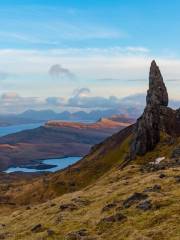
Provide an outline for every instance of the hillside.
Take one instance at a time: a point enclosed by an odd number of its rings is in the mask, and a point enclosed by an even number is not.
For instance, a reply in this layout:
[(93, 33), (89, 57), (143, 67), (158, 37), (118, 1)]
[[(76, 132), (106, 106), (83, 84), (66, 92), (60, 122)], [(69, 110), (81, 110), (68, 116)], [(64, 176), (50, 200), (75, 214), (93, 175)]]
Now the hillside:
[(115, 128), (122, 127), (120, 128), (126, 127), (135, 122), (135, 120), (127, 117), (126, 118), (122, 118), (117, 116), (113, 116), (112, 118), (102, 118), (98, 121), (96, 123), (86, 124), (87, 123), (71, 122), (54, 121), (49, 121), (44, 125), (47, 127), (55, 127), (59, 128), (63, 127), (67, 127), (79, 129), (102, 129), (103, 131), (107, 131), (109, 130), (111, 132), (113, 128), (117, 129)]
[[(168, 95), (159, 68), (153, 60), (150, 70), (150, 84), (148, 92), (147, 105), (143, 114), (134, 125), (129, 126), (93, 147), (88, 155), (74, 165), (53, 174), (48, 174), (30, 179), (27, 175), (25, 179), (15, 174), (10, 175), (4, 174), (0, 177), (7, 180), (0, 183), (1, 222), (0, 239), (45, 240), (114, 240), (179, 240), (180, 234), (180, 208), (179, 204), (180, 196), (179, 184), (180, 180), (180, 136), (178, 131), (174, 132), (179, 120), (178, 114), (179, 110), (175, 111), (167, 107), (168, 103)], [(170, 118), (171, 130), (168, 120)]]
[[(89, 184), (94, 182), (101, 176), (106, 172), (110, 170), (113, 166), (122, 162), (124, 158), (128, 151), (129, 138), (133, 130), (133, 126), (129, 126), (131, 127), (126, 128), (118, 133), (107, 139), (104, 142), (94, 146), (91, 150), (90, 153), (81, 160), (75, 164), (63, 170), (53, 174), (49, 174), (43, 177), (39, 177), (38, 179), (32, 179), (29, 181), (22, 181), (18, 182), (18, 185), (14, 184), (9, 184), (7, 189), (1, 191), (0, 195), (3, 195), (7, 197), (6, 203), (13, 202), (20, 205), (23, 204), (36, 203), (43, 202), (47, 200), (66, 193), (81, 189)], [(11, 175), (6, 174), (7, 178), (9, 178), (9, 182), (11, 182)], [(16, 176), (16, 174), (12, 174), (12, 176)], [(21, 191), (17, 190), (20, 189)]]
[[(37, 164), (37, 160), (44, 159), (53, 158), (57, 158), (69, 156), (83, 156), (88, 153), (92, 145), (96, 144), (102, 141), (112, 134), (131, 124), (129, 122), (123, 122), (113, 121), (109, 119), (102, 119), (97, 122), (90, 124), (69, 122), (51, 121), (47, 122), (45, 125), (35, 129), (30, 130), (26, 130), (13, 134), (8, 135), (0, 138), (0, 149), (1, 153), (0, 166), (0, 170), (4, 170), (10, 166), (15, 166), (31, 164)], [(132, 119), (129, 121), (133, 121)]]
[[(154, 151), (148, 154), (144, 157), (140, 157), (134, 162), (122, 170), (119, 165), (122, 159), (121, 149), (119, 153), (114, 150), (106, 154), (106, 160), (99, 163), (101, 167), (108, 160), (112, 159), (113, 155), (117, 157), (107, 171), (103, 170), (104, 174), (99, 175), (99, 178), (94, 178), (90, 185), (84, 188), (80, 187), (81, 191), (75, 191), (73, 187), (67, 191), (74, 192), (57, 197), (48, 196), (47, 192), (49, 191), (47, 178), (43, 180), (47, 190), (43, 190), (46, 198), (45, 203), (33, 204), (33, 196), (28, 195), (29, 200), (25, 206), (11, 205), (5, 208), (4, 213), (1, 209), (1, 221), (0, 236), (4, 236), (4, 239), (58, 239), (103, 239), (111, 240), (115, 239), (122, 240), (129, 239), (127, 240), (149, 239), (157, 240), (161, 239), (166, 240), (178, 240), (180, 235), (179, 228), (180, 220), (179, 213), (180, 215), (179, 201), (180, 197), (179, 180), (180, 165), (168, 157), (172, 155), (173, 150), (180, 144), (180, 140), (166, 148), (166, 143), (170, 136), (164, 136)], [(19, 202), (19, 197), (24, 198), (29, 194), (30, 186), (34, 195), (38, 191), (37, 195), (42, 196), (40, 185), (38, 187), (36, 182), (24, 186), (18, 185), (18, 188), (14, 187), (10, 193), (18, 198), (14, 201), (11, 196), (11, 202), (15, 201)], [(58, 180), (58, 187), (62, 190), (63, 182), (60, 183), (65, 176), (70, 177), (71, 170), (49, 176), (52, 186), (54, 182)], [(156, 165), (152, 165), (148, 162), (156, 159), (156, 157), (164, 157), (167, 159)], [(80, 178), (74, 179), (72, 174), (71, 176), (74, 181), (80, 182)], [(90, 165), (86, 172), (92, 171)], [(81, 181), (87, 179), (83, 174)], [(82, 162), (75, 166), (82, 167)], [(9, 211), (13, 211), (10, 215), (6, 215)], [(95, 175), (98, 173), (93, 170)], [(52, 198), (50, 201), (46, 199)]]

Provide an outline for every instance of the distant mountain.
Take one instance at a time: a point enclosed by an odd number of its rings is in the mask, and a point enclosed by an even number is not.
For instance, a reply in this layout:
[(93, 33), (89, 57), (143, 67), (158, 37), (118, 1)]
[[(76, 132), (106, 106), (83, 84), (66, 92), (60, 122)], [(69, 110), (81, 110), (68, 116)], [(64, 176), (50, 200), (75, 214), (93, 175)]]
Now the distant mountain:
[[(28, 110), (18, 115), (18, 117), (28, 119), (42, 120), (57, 119), (59, 118), (59, 114), (55, 112), (52, 110), (42, 110), (38, 111), (34, 110)], [(65, 116), (62, 112), (62, 117)], [(67, 117), (69, 117), (69, 114), (66, 114)]]
[[(74, 112), (65, 111), (58, 113), (54, 111), (49, 109), (45, 110), (28, 110), (22, 113), (15, 115), (0, 115), (0, 126), (28, 123), (41, 122), (52, 120), (72, 121), (79, 122), (95, 122), (99, 120), (101, 118), (108, 118), (114, 115), (124, 114), (128, 116), (128, 118), (135, 118), (137, 119), (142, 113), (144, 109), (145, 105), (146, 98), (145, 94), (134, 94), (136, 95), (131, 95), (121, 99), (121, 100), (118, 107), (107, 109), (97, 110), (93, 110), (89, 112), (84, 111), (80, 111)], [(180, 106), (180, 101), (171, 99), (169, 105), (171, 107), (175, 109), (179, 108)]]
[(12, 125), (17, 125), (24, 124), (35, 123), (40, 122), (36, 120), (31, 118), (24, 118), (17, 115), (18, 116), (14, 115), (0, 115), (0, 127), (4, 127)]
[(36, 121), (45, 121), (54, 120), (71, 121), (75, 121), (84, 122), (88, 121), (93, 122), (97, 121), (101, 118), (107, 118), (112, 116), (113, 115), (125, 114), (129, 117), (136, 118), (139, 116), (143, 109), (143, 107), (139, 107), (123, 106), (123, 105), (118, 108), (101, 110), (94, 110), (90, 112), (80, 111), (74, 112), (72, 113), (68, 111), (66, 111), (59, 113), (55, 112), (52, 110), (42, 110), (38, 111), (34, 110), (29, 110), (17, 115), (19, 118), (28, 119), (32, 119)]
[(62, 112), (58, 113), (52, 110), (42, 110), (38, 111), (34, 110), (28, 110), (20, 114), (15, 115), (0, 115), (0, 126), (5, 127), (3, 126), (15, 125), (24, 124), (35, 123), (44, 122), (52, 120), (57, 120), (75, 122), (95, 122), (102, 118), (109, 118), (112, 116), (124, 114), (129, 118), (133, 118), (133, 119), (138, 117), (141, 111), (141, 109), (136, 108), (136, 109), (128, 107), (126, 109), (122, 107), (118, 109), (96, 110), (94, 110), (90, 112), (80, 111), (72, 113), (67, 111)]
[(95, 121), (102, 117), (106, 116), (111, 115), (111, 112), (114, 113), (114, 110), (98, 111), (100, 110), (95, 111), (91, 111), (90, 113), (84, 111), (80, 111), (72, 113), (67, 111), (66, 111), (59, 113), (55, 112), (52, 110), (42, 110), (38, 111), (34, 110), (29, 110), (17, 115), (20, 117), (30, 119), (41, 120), (45, 121), (52, 120), (56, 120), (75, 121), (79, 121), (88, 120)]
[(18, 115), (19, 117), (37, 120), (47, 121), (50, 120), (55, 120), (76, 121), (98, 121), (98, 119), (103, 118), (108, 118), (112, 116), (112, 115), (116, 115), (123, 114), (128, 115), (129, 118), (138, 118), (141, 114), (143, 111), (145, 104), (145, 95), (143, 94), (134, 94), (136, 95), (131, 95), (121, 99), (119, 106), (117, 107), (106, 109), (97, 110), (93, 110), (89, 112), (83, 111), (72, 112), (66, 111), (58, 113), (52, 110), (42, 110), (38, 111), (34, 110), (28, 110)]
[(109, 119), (115, 122), (120, 122), (123, 123), (121, 122), (131, 124), (135, 123), (136, 120), (134, 118), (130, 118), (129, 116), (125, 114), (120, 114), (122, 115), (112, 115), (112, 116), (107, 119)]

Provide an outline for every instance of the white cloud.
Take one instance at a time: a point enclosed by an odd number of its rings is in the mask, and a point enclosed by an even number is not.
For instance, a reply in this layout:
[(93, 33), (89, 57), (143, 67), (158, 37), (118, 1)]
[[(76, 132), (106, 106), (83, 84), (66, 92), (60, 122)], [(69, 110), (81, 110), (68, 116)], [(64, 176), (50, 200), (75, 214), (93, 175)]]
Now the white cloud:
[(59, 106), (57, 107), (61, 106), (64, 106), (66, 101), (65, 100), (64, 98), (60, 97), (47, 97), (49, 98), (45, 98), (47, 99), (45, 100), (47, 105), (52, 107), (55, 106)]
[[(14, 80), (14, 84), (19, 84), (17, 88), (14, 87), (12, 90), (19, 91), (22, 85), (24, 89), (20, 92), (27, 94), (27, 86), (30, 86), (33, 93), (37, 95), (40, 93), (41, 96), (56, 95), (60, 92), (61, 96), (67, 96), (71, 92), (73, 88), (80, 88), (84, 85), (93, 89), (93, 94), (104, 96), (104, 92), (106, 92), (106, 96), (114, 95), (122, 97), (131, 94), (146, 91), (147, 87), (146, 83), (138, 84), (137, 80), (146, 79), (148, 84), (148, 73), (151, 60), (155, 58), (161, 70), (165, 80), (168, 79), (177, 79), (176, 82), (180, 79), (180, 59), (176, 58), (161, 57), (151, 56), (151, 52), (146, 48), (139, 46), (134, 46), (120, 47), (105, 48), (69, 48), (45, 50), (20, 50), (8, 49), (0, 50), (0, 60), (1, 72), (8, 72), (7, 81), (10, 79), (9, 87), (11, 87)], [(61, 70), (69, 71), (71, 73), (76, 76), (76, 81), (70, 85), (65, 80), (62, 85), (60, 80), (58, 85), (52, 85), (52, 81), (48, 81), (48, 71), (50, 67), (59, 63)], [(168, 88), (173, 98), (179, 98), (179, 91), (171, 85), (173, 81), (169, 81)], [(99, 86), (100, 82), (95, 79), (109, 79), (109, 81), (103, 81), (103, 85)], [(123, 89), (120, 85), (120, 81), (124, 81)], [(111, 87), (108, 85), (111, 79), (113, 79)], [(32, 79), (38, 79), (38, 84), (36, 80), (34, 85)], [(127, 81), (132, 80), (131, 86)], [(40, 91), (38, 89), (43, 86)]]
[(0, 97), (1, 113), (15, 113), (23, 111), (30, 108), (34, 108), (37, 109), (43, 105), (44, 105), (44, 101), (36, 97), (25, 97), (21, 96), (15, 92), (5, 92), (7, 93), (3, 93)]
[(96, 97), (88, 97), (70, 98), (68, 101), (67, 106), (71, 107), (78, 108), (78, 107), (84, 109), (82, 108), (91, 109), (103, 109), (115, 108), (120, 105), (120, 100), (117, 98), (113, 96), (107, 97), (108, 98), (98, 96)]
[(107, 73), (108, 69), (113, 70), (118, 67), (118, 68), (134, 66), (133, 64), (137, 65), (138, 62), (140, 66), (149, 59), (147, 55), (148, 49), (140, 47), (113, 47), (111, 48), (65, 48), (61, 49), (41, 50), (28, 50), (6, 49), (0, 49), (0, 63), (1, 69), (6, 72), (21, 74), (38, 74), (47, 73), (47, 69), (49, 69), (52, 65), (63, 64), (63, 68), (68, 70), (69, 68), (73, 72), (77, 71), (78, 74), (82, 75), (90, 73), (93, 75), (97, 73), (95, 72), (100, 72), (104, 71), (104, 75)]
[(90, 92), (91, 92), (89, 88), (82, 88), (78, 89), (75, 89), (73, 92), (73, 96), (74, 98), (85, 97), (89, 96)]
[(49, 70), (49, 74), (52, 78), (57, 79), (75, 79), (75, 75), (68, 69), (67, 68), (63, 68), (60, 64), (55, 64), (51, 66)]
[(20, 96), (15, 92), (9, 92), (2, 94), (1, 99), (4, 101), (13, 101), (20, 98)]
[(92, 109), (100, 108), (99, 109), (105, 108), (105, 109), (109, 108), (113, 108), (120, 104), (120, 100), (117, 98), (113, 96), (107, 97), (95, 96), (91, 96), (91, 90), (88, 88), (79, 88), (81, 89), (76, 89), (73, 91), (72, 98), (71, 96), (68, 100), (67, 98), (67, 102), (65, 105), (68, 107)]

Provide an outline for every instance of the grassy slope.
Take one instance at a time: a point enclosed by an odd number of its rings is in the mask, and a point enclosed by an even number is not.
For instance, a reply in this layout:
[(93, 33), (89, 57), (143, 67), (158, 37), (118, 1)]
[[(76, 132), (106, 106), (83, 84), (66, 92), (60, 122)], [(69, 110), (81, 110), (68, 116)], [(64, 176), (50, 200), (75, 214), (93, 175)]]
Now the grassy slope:
[[(94, 184), (87, 187), (81, 191), (70, 193), (54, 199), (43, 204), (32, 206), (29, 210), (25, 207), (17, 210), (10, 215), (1, 217), (1, 223), (6, 224), (5, 228), (0, 228), (0, 233), (6, 233), (6, 239), (31, 239), (35, 240), (44, 239), (65, 239), (68, 233), (82, 229), (87, 229), (91, 238), (107, 240), (112, 240), (116, 239), (121, 240), (140, 240), (144, 239), (163, 240), (178, 240), (180, 235), (180, 208), (179, 206), (180, 192), (179, 184), (175, 182), (175, 177), (180, 169), (171, 169), (163, 170), (167, 177), (163, 179), (159, 178), (159, 172), (149, 173), (140, 173), (138, 165), (131, 165), (121, 171), (116, 168), (112, 169), (102, 177)], [(135, 192), (141, 192), (147, 187), (153, 186), (155, 184), (160, 184), (162, 188), (160, 192), (148, 193), (150, 199), (154, 206), (160, 207), (146, 212), (137, 209), (135, 205), (127, 209), (122, 207), (122, 201), (124, 200)], [(90, 202), (86, 205), (78, 205), (77, 210), (71, 211), (60, 211), (60, 204), (70, 203), (74, 203), (74, 199), (80, 198)], [(123, 214), (128, 218), (120, 223), (99, 223), (102, 218), (118, 212)], [(102, 208), (108, 203), (117, 202), (117, 206), (109, 211), (102, 212)], [(42, 232), (36, 233), (32, 233), (31, 228), (40, 223), (43, 227)], [(51, 229), (54, 233), (52, 236), (48, 236), (47, 229)]]
[(114, 166), (120, 164), (123, 160), (128, 151), (131, 132), (132, 132), (132, 126), (125, 129), (109, 138), (102, 143), (94, 147), (89, 155), (88, 155), (79, 162), (64, 170), (54, 174), (50, 174), (30, 182), (28, 185), (26, 182), (17, 188), (13, 185), (6, 193), (0, 192), (0, 194), (6, 194), (13, 202), (21, 204), (25, 204), (42, 202), (60, 195), (78, 190), (88, 185), (93, 183), (100, 177)]
[[(167, 145), (167, 136), (162, 136), (162, 140), (153, 152), (149, 153), (144, 157), (139, 158), (121, 171), (118, 166), (121, 162), (127, 150), (129, 139), (121, 143), (121, 148), (116, 145), (101, 158), (100, 164), (107, 162), (111, 165), (104, 172), (97, 181), (87, 180), (86, 187), (80, 190), (57, 197), (44, 203), (30, 206), (30, 209), (24, 206), (19, 208), (7, 217), (5, 213), (1, 216), (1, 223), (5, 224), (5, 227), (0, 228), (0, 233), (5, 235), (5, 239), (22, 239), (26, 240), (55, 239), (59, 240), (68, 239), (66, 234), (86, 228), (89, 233), (89, 238), (81, 238), (79, 239), (128, 240), (179, 240), (180, 232), (180, 208), (179, 204), (180, 196), (180, 192), (179, 183), (176, 182), (175, 176), (179, 176), (179, 167), (154, 172), (144, 173), (140, 171), (141, 164), (150, 161), (154, 160), (154, 157), (160, 157), (164, 156), (168, 157), (172, 150), (180, 141), (176, 140), (173, 144)], [(121, 203), (135, 192), (143, 192), (147, 187), (151, 187), (155, 184), (161, 185), (161, 190), (157, 192), (148, 192), (148, 199), (153, 203), (153, 208), (148, 211), (144, 211), (137, 209), (135, 204), (128, 208), (124, 208)], [(105, 223), (100, 222), (102, 218), (115, 214), (116, 213), (121, 213), (127, 217), (123, 222)], [(74, 203), (78, 208), (73, 211), (68, 210), (62, 211), (59, 205)], [(117, 205), (108, 211), (103, 212), (102, 209), (108, 203), (115, 203)], [(34, 233), (30, 230), (37, 224), (42, 224), (42, 230), (38, 233)], [(167, 175), (163, 178), (159, 178), (160, 173)], [(86, 171), (83, 176), (87, 175), (87, 179), (91, 178)], [(85, 203), (74, 201), (80, 198)], [(49, 229), (54, 233), (47, 234)], [(82, 175), (76, 178), (80, 180)], [(80, 186), (83, 187), (82, 181)]]

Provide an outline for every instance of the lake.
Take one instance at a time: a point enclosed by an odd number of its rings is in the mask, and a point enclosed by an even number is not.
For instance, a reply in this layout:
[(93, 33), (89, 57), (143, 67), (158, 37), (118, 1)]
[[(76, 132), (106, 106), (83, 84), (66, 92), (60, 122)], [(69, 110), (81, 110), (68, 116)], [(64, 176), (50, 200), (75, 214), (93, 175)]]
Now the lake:
[(26, 124), (16, 125), (4, 127), (0, 127), (0, 137), (10, 134), (18, 132), (25, 130), (28, 130), (36, 128), (41, 126), (45, 123), (40, 122), (42, 123), (38, 123)]
[[(37, 169), (33, 166), (23, 167), (12, 167), (8, 168), (5, 172), (7, 173), (18, 172), (42, 172), (55, 172), (59, 170), (63, 169), (75, 163), (82, 158), (80, 157), (65, 157), (67, 158), (53, 159), (46, 159), (38, 162), (38, 160), (37, 159), (37, 163), (42, 163), (41, 167), (45, 166), (44, 167), (44, 169)], [(24, 130), (28, 130), (40, 127), (41, 126), (45, 124), (41, 122), (42, 123), (38, 123), (26, 124), (16, 125), (4, 127), (0, 127), (0, 137), (10, 134), (16, 133)]]
[(29, 173), (40, 172), (55, 172), (59, 170), (63, 169), (75, 163), (81, 159), (81, 157), (65, 157), (67, 158), (53, 159), (42, 160), (41, 163), (46, 164), (43, 166), (49, 166), (49, 168), (41, 169), (43, 170), (36, 169), (31, 166), (32, 167), (11, 167), (9, 168), (5, 171), (3, 171), (7, 173), (20, 172), (25, 172)]

